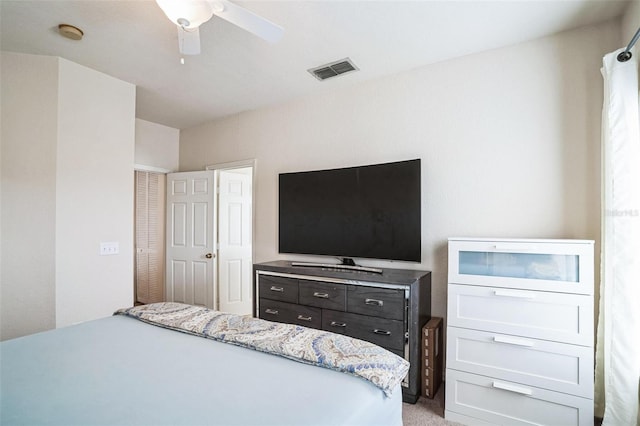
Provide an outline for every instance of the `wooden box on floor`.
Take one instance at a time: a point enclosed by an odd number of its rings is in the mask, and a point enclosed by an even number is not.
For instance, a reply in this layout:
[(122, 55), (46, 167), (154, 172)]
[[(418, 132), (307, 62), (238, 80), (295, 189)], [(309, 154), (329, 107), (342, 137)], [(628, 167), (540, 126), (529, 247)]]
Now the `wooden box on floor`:
[(443, 349), (442, 318), (436, 317), (432, 317), (425, 325), (422, 330), (422, 365), (421, 369), (422, 383), (422, 396), (429, 398), (434, 397), (442, 381), (443, 357), (442, 353)]

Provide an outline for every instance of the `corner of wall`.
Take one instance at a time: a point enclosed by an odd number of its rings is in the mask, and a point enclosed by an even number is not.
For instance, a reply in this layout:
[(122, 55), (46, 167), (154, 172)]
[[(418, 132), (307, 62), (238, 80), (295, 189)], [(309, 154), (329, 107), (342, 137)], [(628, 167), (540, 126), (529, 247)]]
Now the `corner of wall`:
[[(133, 171), (135, 140), (135, 85), (63, 59), (60, 67), (58, 136), (56, 187), (56, 326), (58, 327), (111, 315), (115, 309), (133, 304)], [(111, 256), (99, 256), (99, 242), (119, 242), (119, 254)]]

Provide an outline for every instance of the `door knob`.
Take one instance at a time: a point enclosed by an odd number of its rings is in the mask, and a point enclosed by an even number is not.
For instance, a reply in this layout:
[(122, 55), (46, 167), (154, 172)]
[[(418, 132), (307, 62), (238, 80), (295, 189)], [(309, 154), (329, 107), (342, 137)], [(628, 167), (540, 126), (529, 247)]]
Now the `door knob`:
[(214, 254), (210, 253), (208, 253), (204, 256), (208, 259), (210, 259), (214, 257)]

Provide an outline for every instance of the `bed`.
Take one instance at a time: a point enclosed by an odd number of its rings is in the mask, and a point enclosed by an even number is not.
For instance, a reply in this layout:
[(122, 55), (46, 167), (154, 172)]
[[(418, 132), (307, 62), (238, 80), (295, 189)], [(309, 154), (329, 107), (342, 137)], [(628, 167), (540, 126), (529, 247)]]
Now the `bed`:
[[(402, 425), (402, 397), (400, 383), (409, 365), (391, 353), (389, 374), (383, 372), (384, 386), (370, 381), (358, 375), (358, 369), (369, 369), (347, 365), (354, 354), (349, 347), (366, 343), (361, 341), (332, 341), (336, 347), (347, 347), (340, 357), (342, 363), (318, 366), (333, 357), (321, 353), (317, 359), (291, 359), (308, 352), (297, 347), (287, 353), (275, 355), (264, 350), (278, 339), (261, 337), (256, 328), (275, 327), (281, 338), (286, 334), (280, 326), (290, 327), (288, 332), (323, 333), (328, 335), (307, 339), (315, 344), (322, 339), (341, 339), (345, 336), (244, 317), (228, 316), (226, 321), (250, 321), (250, 329), (247, 335), (226, 341), (233, 333), (228, 327), (215, 335), (207, 328), (187, 321), (187, 329), (177, 330), (173, 320), (160, 324), (145, 320), (140, 311), (194, 309), (185, 304), (155, 304), (120, 311), (114, 316), (7, 341), (0, 343), (1, 370), (0, 423), (4, 425), (335, 425)], [(258, 345), (246, 337), (252, 333), (257, 335)], [(378, 364), (381, 358), (374, 358), (370, 365)], [(215, 311), (205, 310), (215, 316)]]

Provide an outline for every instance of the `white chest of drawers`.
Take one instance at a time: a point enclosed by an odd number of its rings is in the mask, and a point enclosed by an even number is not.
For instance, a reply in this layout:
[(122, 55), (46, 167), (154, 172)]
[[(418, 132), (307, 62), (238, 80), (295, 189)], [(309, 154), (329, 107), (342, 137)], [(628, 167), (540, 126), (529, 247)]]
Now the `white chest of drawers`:
[(552, 425), (593, 425), (593, 241), (567, 240), (449, 238), (449, 253), (445, 418), (465, 424)]

